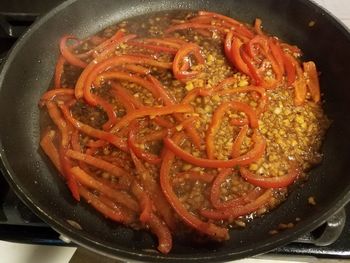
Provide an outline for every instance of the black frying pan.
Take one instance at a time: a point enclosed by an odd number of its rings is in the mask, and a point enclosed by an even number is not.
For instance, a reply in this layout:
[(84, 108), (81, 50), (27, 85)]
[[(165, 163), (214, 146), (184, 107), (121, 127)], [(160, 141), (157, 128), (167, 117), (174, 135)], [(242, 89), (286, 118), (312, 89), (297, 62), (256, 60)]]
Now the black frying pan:
[[(340, 208), (346, 204), (350, 197), (349, 155), (350, 151), (350, 116), (349, 112), (350, 98), (349, 80), (350, 76), (350, 34), (342, 25), (326, 12), (311, 2), (304, 0), (252, 0), (248, 1), (232, 0), (221, 1), (215, 0), (149, 0), (145, 1), (133, 0), (70, 0), (57, 7), (36, 23), (18, 42), (7, 59), (0, 77), (1, 91), (0, 96), (1, 150), (2, 167), (5, 176), (14, 190), (25, 203), (44, 220), (59, 232), (69, 237), (77, 243), (99, 252), (119, 258), (125, 258), (146, 261), (177, 260), (196, 261), (213, 261), (234, 259), (266, 252), (276, 247), (287, 243), (315, 227)], [(322, 74), (321, 83), (324, 94), (326, 112), (333, 121), (323, 148), (324, 160), (321, 165), (312, 171), (308, 182), (291, 193), (288, 200), (271, 213), (255, 220), (245, 229), (231, 231), (231, 239), (223, 244), (195, 245), (177, 239), (171, 253), (166, 256), (148, 250), (156, 245), (156, 239), (147, 233), (134, 231), (109, 221), (84, 203), (77, 204), (73, 200), (64, 183), (39, 149), (39, 111), (37, 104), (41, 94), (47, 89), (53, 74), (54, 66), (58, 53), (58, 40), (64, 34), (74, 34), (80, 37), (88, 36), (111, 24), (126, 18), (151, 12), (172, 9), (205, 9), (219, 12), (251, 23), (256, 16), (262, 18), (266, 30), (289, 42), (297, 44), (305, 53), (305, 59), (315, 60)], [(272, 229), (280, 223), (293, 222), (297, 216), (302, 220), (293, 228), (275, 235), (267, 234)], [(311, 208), (306, 199), (312, 195), (317, 199), (317, 205)], [(73, 220), (79, 223), (82, 229), (75, 228), (66, 220)], [(316, 21), (313, 27), (308, 26), (310, 21)]]

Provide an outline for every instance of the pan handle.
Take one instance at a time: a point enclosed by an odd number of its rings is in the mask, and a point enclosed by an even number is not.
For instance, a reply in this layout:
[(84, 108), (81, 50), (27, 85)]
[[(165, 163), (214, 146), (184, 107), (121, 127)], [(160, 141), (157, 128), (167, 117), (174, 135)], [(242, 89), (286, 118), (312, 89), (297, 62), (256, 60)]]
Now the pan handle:
[[(342, 232), (344, 228), (346, 220), (346, 213), (344, 207), (330, 217), (324, 224), (315, 230), (299, 238), (296, 242), (313, 244), (317, 246), (327, 246), (333, 243), (338, 239)], [(320, 234), (320, 229), (323, 230)]]

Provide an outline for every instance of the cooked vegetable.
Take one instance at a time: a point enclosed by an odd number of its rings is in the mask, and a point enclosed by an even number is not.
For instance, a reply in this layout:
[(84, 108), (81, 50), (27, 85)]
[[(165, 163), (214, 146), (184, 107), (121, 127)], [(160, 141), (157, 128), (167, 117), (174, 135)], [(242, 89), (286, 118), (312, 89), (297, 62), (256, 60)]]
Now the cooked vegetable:
[[(165, 254), (171, 252), (173, 236), (182, 233), (197, 233), (218, 241), (229, 239), (229, 227), (237, 225), (244, 228), (247, 224), (245, 219), (267, 213), (287, 197), (288, 187), (305, 175), (305, 171), (321, 161), (319, 150), (328, 122), (321, 108), (321, 94), (316, 65), (313, 61), (301, 62), (301, 50), (263, 31), (261, 19), (256, 19), (253, 26), (214, 12), (200, 11), (196, 13), (179, 12), (167, 14), (156, 14), (148, 18), (124, 21), (83, 40), (71, 35), (63, 36), (58, 45), (60, 52), (55, 69), (52, 88), (42, 95), (39, 104), (51, 121), (45, 120), (40, 145), (64, 179), (75, 200), (83, 199), (108, 219), (136, 229), (147, 229), (158, 238), (158, 251)], [(309, 203), (315, 203), (311, 197)]]

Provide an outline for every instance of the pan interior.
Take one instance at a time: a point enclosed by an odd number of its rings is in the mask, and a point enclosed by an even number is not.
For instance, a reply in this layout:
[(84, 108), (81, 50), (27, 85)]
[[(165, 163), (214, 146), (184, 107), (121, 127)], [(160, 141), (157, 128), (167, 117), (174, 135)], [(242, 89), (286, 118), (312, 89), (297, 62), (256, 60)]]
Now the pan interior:
[[(316, 224), (336, 210), (348, 195), (350, 187), (350, 180), (347, 169), (350, 145), (348, 138), (350, 126), (347, 111), (350, 95), (348, 84), (350, 53), (349, 49), (350, 43), (349, 33), (321, 10), (308, 2), (287, 0), (281, 1), (265, 0), (239, 1), (191, 0), (157, 1), (119, 0), (77, 0), (67, 2), (46, 16), (21, 39), (13, 51), (5, 65), (0, 78), (1, 86), (1, 154), (5, 168), (9, 172), (8, 179), (22, 199), (45, 220), (57, 229), (81, 243), (119, 257), (139, 259), (162, 259), (163, 257), (148, 248), (156, 248), (156, 240), (144, 231), (137, 232), (108, 221), (84, 203), (76, 204), (72, 199), (65, 185), (48, 160), (39, 149), (39, 110), (37, 103), (41, 95), (48, 87), (53, 75), (54, 65), (58, 55), (58, 39), (65, 34), (73, 34), (79, 37), (85, 37), (126, 18), (157, 11), (178, 9), (205, 10), (216, 11), (249, 23), (257, 17), (261, 18), (267, 31), (291, 43), (298, 45), (305, 53), (305, 59), (312, 59), (319, 65), (321, 84), (324, 95), (326, 112), (333, 122), (327, 136), (324, 146), (324, 162), (312, 171), (308, 182), (291, 193), (287, 201), (271, 213), (255, 220), (245, 229), (232, 231), (230, 240), (222, 244), (193, 245), (181, 240), (176, 243), (168, 259), (222, 259), (227, 256), (233, 258), (268, 250), (289, 240)], [(267, 233), (279, 224), (292, 222), (298, 217), (302, 220), (293, 228), (273, 237)], [(318, 204), (311, 208), (307, 202), (307, 196), (315, 196)], [(77, 230), (66, 221), (73, 220), (81, 226), (83, 230)], [(309, 27), (310, 20), (315, 22), (314, 27)]]

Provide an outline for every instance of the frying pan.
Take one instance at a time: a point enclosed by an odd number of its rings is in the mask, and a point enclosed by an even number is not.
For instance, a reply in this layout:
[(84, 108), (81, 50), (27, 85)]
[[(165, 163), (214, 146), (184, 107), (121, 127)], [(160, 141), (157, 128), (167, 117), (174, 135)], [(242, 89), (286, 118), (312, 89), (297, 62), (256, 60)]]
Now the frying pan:
[[(70, 238), (76, 243), (106, 255), (121, 259), (149, 261), (219, 261), (230, 260), (263, 253), (292, 241), (302, 234), (313, 229), (347, 203), (350, 197), (349, 155), (350, 151), (350, 115), (348, 111), (350, 103), (349, 79), (350, 75), (350, 34), (336, 19), (312, 2), (304, 0), (251, 0), (247, 1), (233, 0), (226, 1), (210, 0), (146, 0), (69, 0), (60, 5), (42, 18), (29, 29), (16, 44), (3, 67), (0, 77), (1, 90), (0, 95), (1, 148), (2, 170), (9, 183), (20, 198), (39, 216), (56, 230)], [(266, 30), (290, 43), (297, 44), (305, 53), (304, 59), (315, 60), (322, 74), (320, 79), (325, 102), (324, 107), (332, 123), (323, 146), (324, 159), (320, 165), (311, 171), (308, 182), (292, 191), (286, 202), (270, 213), (249, 223), (246, 229), (231, 231), (231, 239), (221, 244), (213, 243), (197, 245), (180, 239), (175, 241), (174, 248), (168, 256), (155, 252), (156, 241), (154, 237), (144, 231), (135, 231), (107, 220), (83, 202), (78, 204), (74, 202), (64, 182), (60, 179), (52, 165), (39, 148), (39, 111), (37, 104), (41, 94), (49, 87), (58, 53), (58, 39), (65, 34), (74, 34), (80, 37), (85, 37), (123, 19), (151, 12), (174, 9), (211, 10), (251, 23), (256, 16), (262, 18)], [(281, 223), (293, 222), (298, 216), (301, 220), (293, 227), (273, 236), (267, 233)], [(314, 196), (317, 202), (317, 206), (310, 206), (307, 201), (308, 196)], [(309, 21), (315, 21), (314, 26), (309, 26)], [(77, 222), (81, 227), (77, 227), (72, 221)]]

